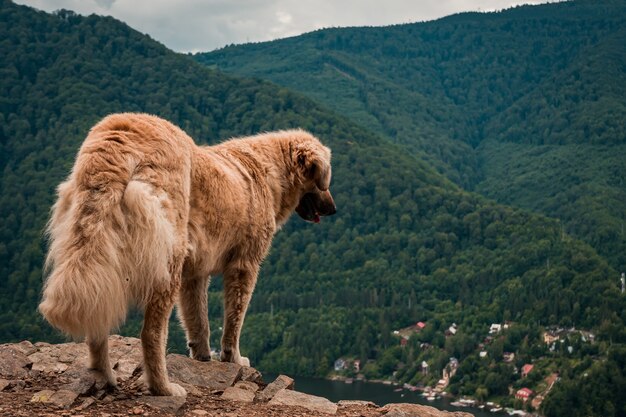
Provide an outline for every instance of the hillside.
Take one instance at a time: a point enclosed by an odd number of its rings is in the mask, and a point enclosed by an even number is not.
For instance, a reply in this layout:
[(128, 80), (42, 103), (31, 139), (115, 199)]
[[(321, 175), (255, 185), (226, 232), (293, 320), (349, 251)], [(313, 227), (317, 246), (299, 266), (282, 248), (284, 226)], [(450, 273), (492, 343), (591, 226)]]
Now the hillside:
[(626, 104), (624, 64), (626, 60), (626, 4), (620, 1), (575, 0), (562, 3), (520, 7), (496, 13), (464, 13), (435, 21), (378, 28), (326, 29), (279, 41), (227, 47), (218, 51), (196, 55), (196, 60), (229, 73), (266, 79), (299, 91), (416, 153), (457, 184), (506, 204), (526, 208), (561, 220), (565, 230), (592, 245), (618, 270), (626, 266), (626, 204), (625, 178), (626, 168)]
[[(520, 334), (509, 343), (520, 350), (520, 360), (529, 361), (546, 353), (533, 345), (541, 326), (574, 325), (597, 330), (598, 341), (593, 354), (605, 358), (608, 347), (625, 342), (623, 320), (624, 302), (615, 283), (616, 271), (590, 246), (566, 234), (558, 221), (495, 203), (465, 191), (428, 166), (422, 153), (409, 154), (401, 147), (302, 96), (267, 82), (227, 76), (171, 51), (112, 18), (81, 17), (65, 10), (52, 15), (2, 1), (0, 12), (1, 95), (0, 110), (0, 297), (0, 342), (27, 339), (61, 340), (36, 314), (45, 244), (41, 236), (56, 185), (68, 174), (76, 151), (90, 126), (108, 113), (119, 111), (147, 111), (174, 121), (200, 143), (213, 143), (232, 136), (298, 126), (312, 131), (333, 149), (333, 191), (339, 212), (316, 227), (293, 218), (276, 237), (270, 256), (264, 264), (242, 336), (242, 349), (261, 370), (286, 372), (296, 375), (326, 375), (337, 357), (348, 355), (363, 359), (369, 378), (388, 378), (404, 360), (403, 381), (419, 380), (421, 373), (413, 368), (419, 355), (433, 362), (431, 379), (440, 373), (451, 353), (457, 355), (468, 378), (456, 382), (459, 392), (473, 392), (495, 375), (488, 365), (475, 372), (478, 339), (491, 322), (514, 321), (520, 330), (532, 329), (532, 340)], [(418, 339), (401, 352), (391, 331), (419, 320), (428, 321), (431, 330), (421, 336), (434, 348), (420, 352)], [(213, 347), (218, 347), (221, 308), (218, 278), (209, 292)], [(457, 322), (465, 335), (463, 348), (443, 338), (443, 329)], [(179, 326), (173, 323), (170, 331), (171, 349), (182, 353), (185, 349)], [(134, 316), (121, 331), (136, 336), (139, 323)], [(512, 374), (507, 374), (505, 383), (514, 381)]]

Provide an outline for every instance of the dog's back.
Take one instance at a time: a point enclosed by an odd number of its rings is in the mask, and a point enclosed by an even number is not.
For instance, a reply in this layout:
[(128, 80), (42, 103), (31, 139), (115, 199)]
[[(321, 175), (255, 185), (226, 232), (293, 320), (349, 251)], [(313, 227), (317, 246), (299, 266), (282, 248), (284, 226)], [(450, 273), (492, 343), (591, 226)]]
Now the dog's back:
[(58, 199), (53, 208), (48, 228), (50, 247), (46, 263), (49, 274), (46, 280), (40, 310), (50, 324), (75, 337), (88, 336), (93, 339), (102, 339), (125, 319), (129, 303), (145, 303), (162, 284), (167, 284), (170, 278), (169, 263), (180, 244), (176, 238), (186, 234), (186, 223), (189, 189), (192, 140), (178, 128), (159, 118), (137, 114), (117, 114), (106, 118), (92, 129), (79, 152), (71, 176), (58, 187)]

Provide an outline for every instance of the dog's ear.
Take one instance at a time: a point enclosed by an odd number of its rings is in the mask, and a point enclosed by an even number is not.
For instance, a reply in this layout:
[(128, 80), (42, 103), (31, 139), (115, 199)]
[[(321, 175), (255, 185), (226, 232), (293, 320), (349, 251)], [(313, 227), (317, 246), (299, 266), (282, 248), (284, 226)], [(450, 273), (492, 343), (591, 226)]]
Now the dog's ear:
[(296, 157), (298, 165), (304, 174), (304, 176), (310, 180), (313, 180), (319, 190), (324, 191), (328, 190), (330, 186), (331, 176), (330, 151), (326, 148), (321, 148), (326, 152), (323, 152), (319, 149), (314, 149), (310, 146), (303, 145), (296, 147)]

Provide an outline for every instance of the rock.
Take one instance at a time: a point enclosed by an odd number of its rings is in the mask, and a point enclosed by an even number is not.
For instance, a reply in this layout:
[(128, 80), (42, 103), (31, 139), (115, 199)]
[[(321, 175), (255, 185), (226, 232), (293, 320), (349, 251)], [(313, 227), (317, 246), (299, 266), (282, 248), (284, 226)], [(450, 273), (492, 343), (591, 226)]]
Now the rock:
[(243, 368), (242, 366), (240, 378), (243, 381), (249, 381), (258, 384), (263, 383), (263, 381), (262, 374), (257, 370), (253, 368), (244, 366)]
[(12, 345), (2, 345), (0, 348), (0, 376), (10, 378), (24, 378), (28, 373), (27, 368), (33, 364), (32, 360), (18, 349), (13, 347)]
[(9, 387), (13, 388), (16, 390), (21, 390), (25, 388), (26, 386), (26, 381), (18, 379), (14, 380), (10, 380), (9, 383)]
[(144, 396), (137, 400), (137, 402), (147, 405), (155, 409), (173, 413), (177, 412), (186, 402), (186, 398), (179, 396)]
[(26, 340), (16, 344), (11, 345), (25, 355), (28, 356), (36, 352), (39, 349), (29, 341), (26, 341)]
[(144, 414), (144, 412), (143, 408), (139, 407), (135, 407), (131, 410), (129, 410), (129, 414), (136, 415), (140, 415)]
[(209, 414), (207, 411), (199, 409), (195, 409), (191, 411), (190, 414), (194, 416), (205, 416)]
[(243, 389), (256, 393), (259, 389), (259, 385), (253, 382), (249, 381), (238, 381), (234, 386), (234, 387)]
[(42, 347), (39, 351), (34, 353), (29, 356), (29, 359), (32, 360), (32, 371), (35, 371), (45, 373), (60, 373), (65, 371), (69, 366), (65, 363), (60, 363), (58, 360), (58, 354), (49, 347)]
[(239, 378), (242, 367), (236, 364), (216, 361), (201, 362), (179, 354), (171, 354), (167, 356), (167, 368), (171, 377), (179, 381), (190, 384), (209, 388), (215, 390), (223, 390), (233, 385)]
[(85, 365), (87, 364), (88, 349), (85, 343), (68, 343), (53, 345), (36, 343), (35, 345), (39, 350), (29, 356), (33, 363), (32, 370), (47, 373), (61, 373), (65, 371), (72, 365), (79, 366), (78, 362)]
[(71, 406), (78, 396), (79, 395), (75, 392), (63, 389), (61, 389), (53, 394), (50, 398), (50, 402), (60, 407), (64, 408), (68, 408)]
[(112, 403), (115, 399), (115, 397), (111, 395), (107, 395), (102, 399), (102, 403), (104, 404), (108, 404)]
[(109, 339), (109, 343), (111, 362), (116, 374), (117, 378), (122, 381), (128, 380), (131, 377), (142, 368), (142, 352), (140, 339), (134, 338), (127, 338), (119, 336), (111, 336)]
[(328, 414), (336, 414), (337, 410), (337, 405), (325, 398), (302, 393), (295, 391), (286, 389), (282, 389), (275, 394), (269, 404), (270, 405), (278, 405), (299, 406), (308, 409), (308, 410), (320, 412)]
[(33, 395), (30, 401), (33, 402), (37, 402), (46, 403), (50, 402), (50, 398), (54, 393), (54, 391), (50, 390), (43, 390), (38, 392)]
[(101, 399), (105, 397), (106, 393), (106, 391), (102, 389), (100, 390), (99, 390), (94, 394), (94, 398), (99, 399)]
[(203, 395), (203, 394), (196, 386), (189, 384), (181, 382), (180, 381), (180, 385), (186, 390), (188, 395), (195, 396), (199, 397)]
[(388, 404), (380, 409), (384, 413), (383, 416), (388, 417), (473, 417), (473, 414), (462, 412), (453, 412), (441, 411), (433, 407), (414, 404), (402, 403), (397, 404)]
[(114, 369), (115, 369), (117, 378), (122, 381), (125, 381), (132, 377), (141, 367), (141, 359), (134, 358), (130, 357), (131, 358), (123, 358), (119, 359)]
[(255, 396), (255, 392), (246, 389), (234, 387), (228, 387), (221, 396), (222, 399), (234, 401), (245, 402), (249, 403), (253, 402)]
[(0, 391), (2, 391), (7, 387), (9, 386), (10, 382), (8, 380), (4, 379), (0, 379)]
[(337, 403), (339, 407), (346, 407), (357, 406), (361, 407), (365, 406), (366, 407), (376, 407), (378, 406), (374, 403), (370, 401), (356, 400), (341, 400)]
[(277, 393), (281, 390), (288, 389), (293, 389), (294, 384), (294, 380), (287, 376), (283, 375), (279, 375), (273, 382), (266, 386), (264, 390), (257, 394), (256, 401), (268, 401), (272, 399), (276, 393)]
[(89, 407), (96, 402), (95, 398), (91, 397), (87, 397), (89, 398), (84, 399), (82, 403), (77, 407), (76, 406), (76, 410), (80, 411), (84, 410)]

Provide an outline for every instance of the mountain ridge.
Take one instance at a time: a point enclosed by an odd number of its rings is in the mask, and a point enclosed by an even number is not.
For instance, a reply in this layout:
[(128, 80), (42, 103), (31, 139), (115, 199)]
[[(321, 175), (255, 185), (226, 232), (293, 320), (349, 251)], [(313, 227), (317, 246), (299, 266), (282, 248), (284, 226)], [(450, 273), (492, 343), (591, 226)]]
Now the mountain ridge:
[[(532, 210), (561, 220), (566, 230), (593, 245), (616, 269), (626, 266), (626, 234), (621, 232), (626, 215), (623, 204), (601, 204), (605, 192), (611, 201), (626, 198), (623, 187), (626, 164), (618, 155), (623, 151), (626, 114), (624, 82), (626, 7), (623, 2), (572, 1), (534, 6), (522, 6), (495, 13), (473, 13), (453, 16), (430, 22), (405, 24), (381, 28), (348, 28), (320, 30), (286, 40), (227, 47), (213, 52), (196, 54), (197, 61), (229, 73), (266, 79), (303, 93), (360, 124), (400, 144), (466, 190), (475, 191), (503, 203)], [(619, 178), (609, 186), (595, 165), (581, 173), (578, 166), (568, 170), (532, 158), (531, 151), (512, 156), (508, 142), (530, 143), (537, 146), (560, 145), (559, 160), (590, 148), (591, 155), (604, 154), (603, 146), (613, 146), (616, 152), (605, 160), (593, 159), (597, 165), (608, 166), (610, 175)], [(524, 175), (533, 176), (537, 172), (547, 172), (555, 180), (548, 188), (541, 182), (520, 187), (508, 174), (518, 162), (528, 168)], [(563, 196), (579, 173), (584, 179), (590, 204), (575, 204)], [(585, 216), (599, 227), (581, 227), (578, 220)], [(593, 211), (596, 221), (586, 214)]]

